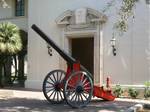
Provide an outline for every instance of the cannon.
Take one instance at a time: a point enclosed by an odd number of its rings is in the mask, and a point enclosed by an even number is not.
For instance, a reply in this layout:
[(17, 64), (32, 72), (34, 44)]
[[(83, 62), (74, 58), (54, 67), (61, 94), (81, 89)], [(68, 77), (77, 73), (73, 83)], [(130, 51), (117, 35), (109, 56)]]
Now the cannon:
[(49, 102), (54, 103), (60, 103), (64, 101), (66, 101), (71, 107), (76, 108), (80, 108), (85, 106), (90, 102), (92, 97), (97, 97), (105, 100), (112, 101), (116, 98), (115, 97), (112, 93), (111, 88), (110, 90), (109, 78), (107, 78), (107, 86), (106, 84), (107, 89), (102, 86), (101, 87), (96, 85), (94, 85), (93, 78), (91, 74), (85, 67), (81, 65), (79, 61), (75, 59), (63, 50), (49, 37), (38, 27), (34, 24), (31, 27), (34, 31), (42, 37), (52, 48), (56, 50), (59, 54), (67, 63), (67, 70), (65, 71), (59, 69), (55, 70), (52, 71), (47, 74), (43, 82), (43, 93), (45, 97)]

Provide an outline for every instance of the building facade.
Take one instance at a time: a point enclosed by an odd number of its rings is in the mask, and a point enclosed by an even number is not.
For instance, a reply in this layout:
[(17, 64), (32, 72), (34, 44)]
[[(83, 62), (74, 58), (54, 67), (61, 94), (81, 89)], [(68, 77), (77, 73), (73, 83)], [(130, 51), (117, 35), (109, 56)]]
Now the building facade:
[(1, 1), (0, 12), (0, 22), (11, 22), (15, 24), (21, 29), (27, 32), (28, 30), (28, 0), (6, 0), (7, 5), (8, 5), (7, 7), (3, 7), (3, 3)]
[[(48, 50), (48, 44), (31, 29), (32, 24), (35, 24), (39, 27), (59, 45), (63, 49), (71, 55), (81, 61), (81, 65), (82, 64), (93, 74), (94, 80), (94, 84), (101, 85), (105, 84), (106, 77), (110, 76), (112, 84), (120, 84), (126, 86), (142, 86), (144, 82), (150, 80), (150, 35), (149, 31), (150, 23), (149, 19), (150, 17), (150, 10), (149, 5), (142, 0), (138, 3), (134, 11), (135, 17), (129, 21), (129, 29), (124, 35), (120, 36), (115, 36), (116, 42), (115, 40), (116, 56), (112, 51), (112, 47), (111, 42), (114, 30), (112, 30), (115, 22), (118, 18), (116, 14), (117, 12), (116, 7), (113, 7), (108, 11), (104, 13), (102, 11), (105, 7), (108, 1), (104, 0), (65, 0), (61, 1), (57, 0), (30, 0), (25, 2), (28, 6), (28, 13), (26, 12), (27, 17), (13, 19), (15, 14), (12, 10), (14, 6), (15, 0), (8, 0), (12, 7), (12, 9), (4, 9), (0, 10), (3, 16), (0, 20), (4, 20), (14, 21), (19, 20), (17, 25), (28, 32), (28, 72), (27, 79), (25, 83), (26, 88), (30, 88), (41, 89), (44, 78), (46, 74), (55, 69), (66, 69), (66, 63), (59, 55), (55, 50), (51, 48), (51, 55), (49, 55)], [(28, 24), (24, 21), (28, 20)]]

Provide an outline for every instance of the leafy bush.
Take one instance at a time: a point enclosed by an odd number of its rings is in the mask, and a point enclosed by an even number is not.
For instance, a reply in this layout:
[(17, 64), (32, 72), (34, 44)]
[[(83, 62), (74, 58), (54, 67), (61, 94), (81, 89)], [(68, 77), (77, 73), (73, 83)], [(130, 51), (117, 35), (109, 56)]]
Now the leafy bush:
[(116, 97), (120, 97), (122, 95), (123, 91), (122, 87), (120, 85), (116, 85), (113, 92)]
[(128, 92), (131, 98), (137, 98), (138, 94), (139, 96), (139, 91), (138, 91), (134, 88), (130, 88), (129, 87)]
[(144, 96), (145, 98), (149, 98), (150, 96), (150, 81), (147, 81), (143, 84), (145, 85)]

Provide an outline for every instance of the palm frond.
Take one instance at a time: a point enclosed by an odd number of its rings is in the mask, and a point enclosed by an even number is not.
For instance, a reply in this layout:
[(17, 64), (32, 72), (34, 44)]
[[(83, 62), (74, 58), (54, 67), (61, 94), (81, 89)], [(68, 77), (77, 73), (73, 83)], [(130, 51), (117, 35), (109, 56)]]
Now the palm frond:
[(9, 22), (4, 22), (6, 23), (0, 23), (0, 54), (14, 54), (21, 50), (22, 48), (22, 43), (19, 31), (19, 29), (16, 25)]

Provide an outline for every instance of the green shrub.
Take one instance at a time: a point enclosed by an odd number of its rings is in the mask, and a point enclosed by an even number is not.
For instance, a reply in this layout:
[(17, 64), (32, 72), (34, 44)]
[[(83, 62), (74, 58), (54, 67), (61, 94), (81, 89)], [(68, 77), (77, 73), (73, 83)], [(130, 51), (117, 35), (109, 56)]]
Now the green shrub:
[(145, 98), (149, 98), (150, 96), (150, 81), (147, 81), (143, 84), (145, 85), (144, 96)]
[(122, 95), (123, 91), (122, 87), (120, 85), (116, 85), (113, 92), (116, 97), (120, 97)]
[(138, 94), (139, 96), (139, 91), (138, 91), (134, 88), (130, 88), (129, 87), (128, 92), (131, 98), (137, 98)]

